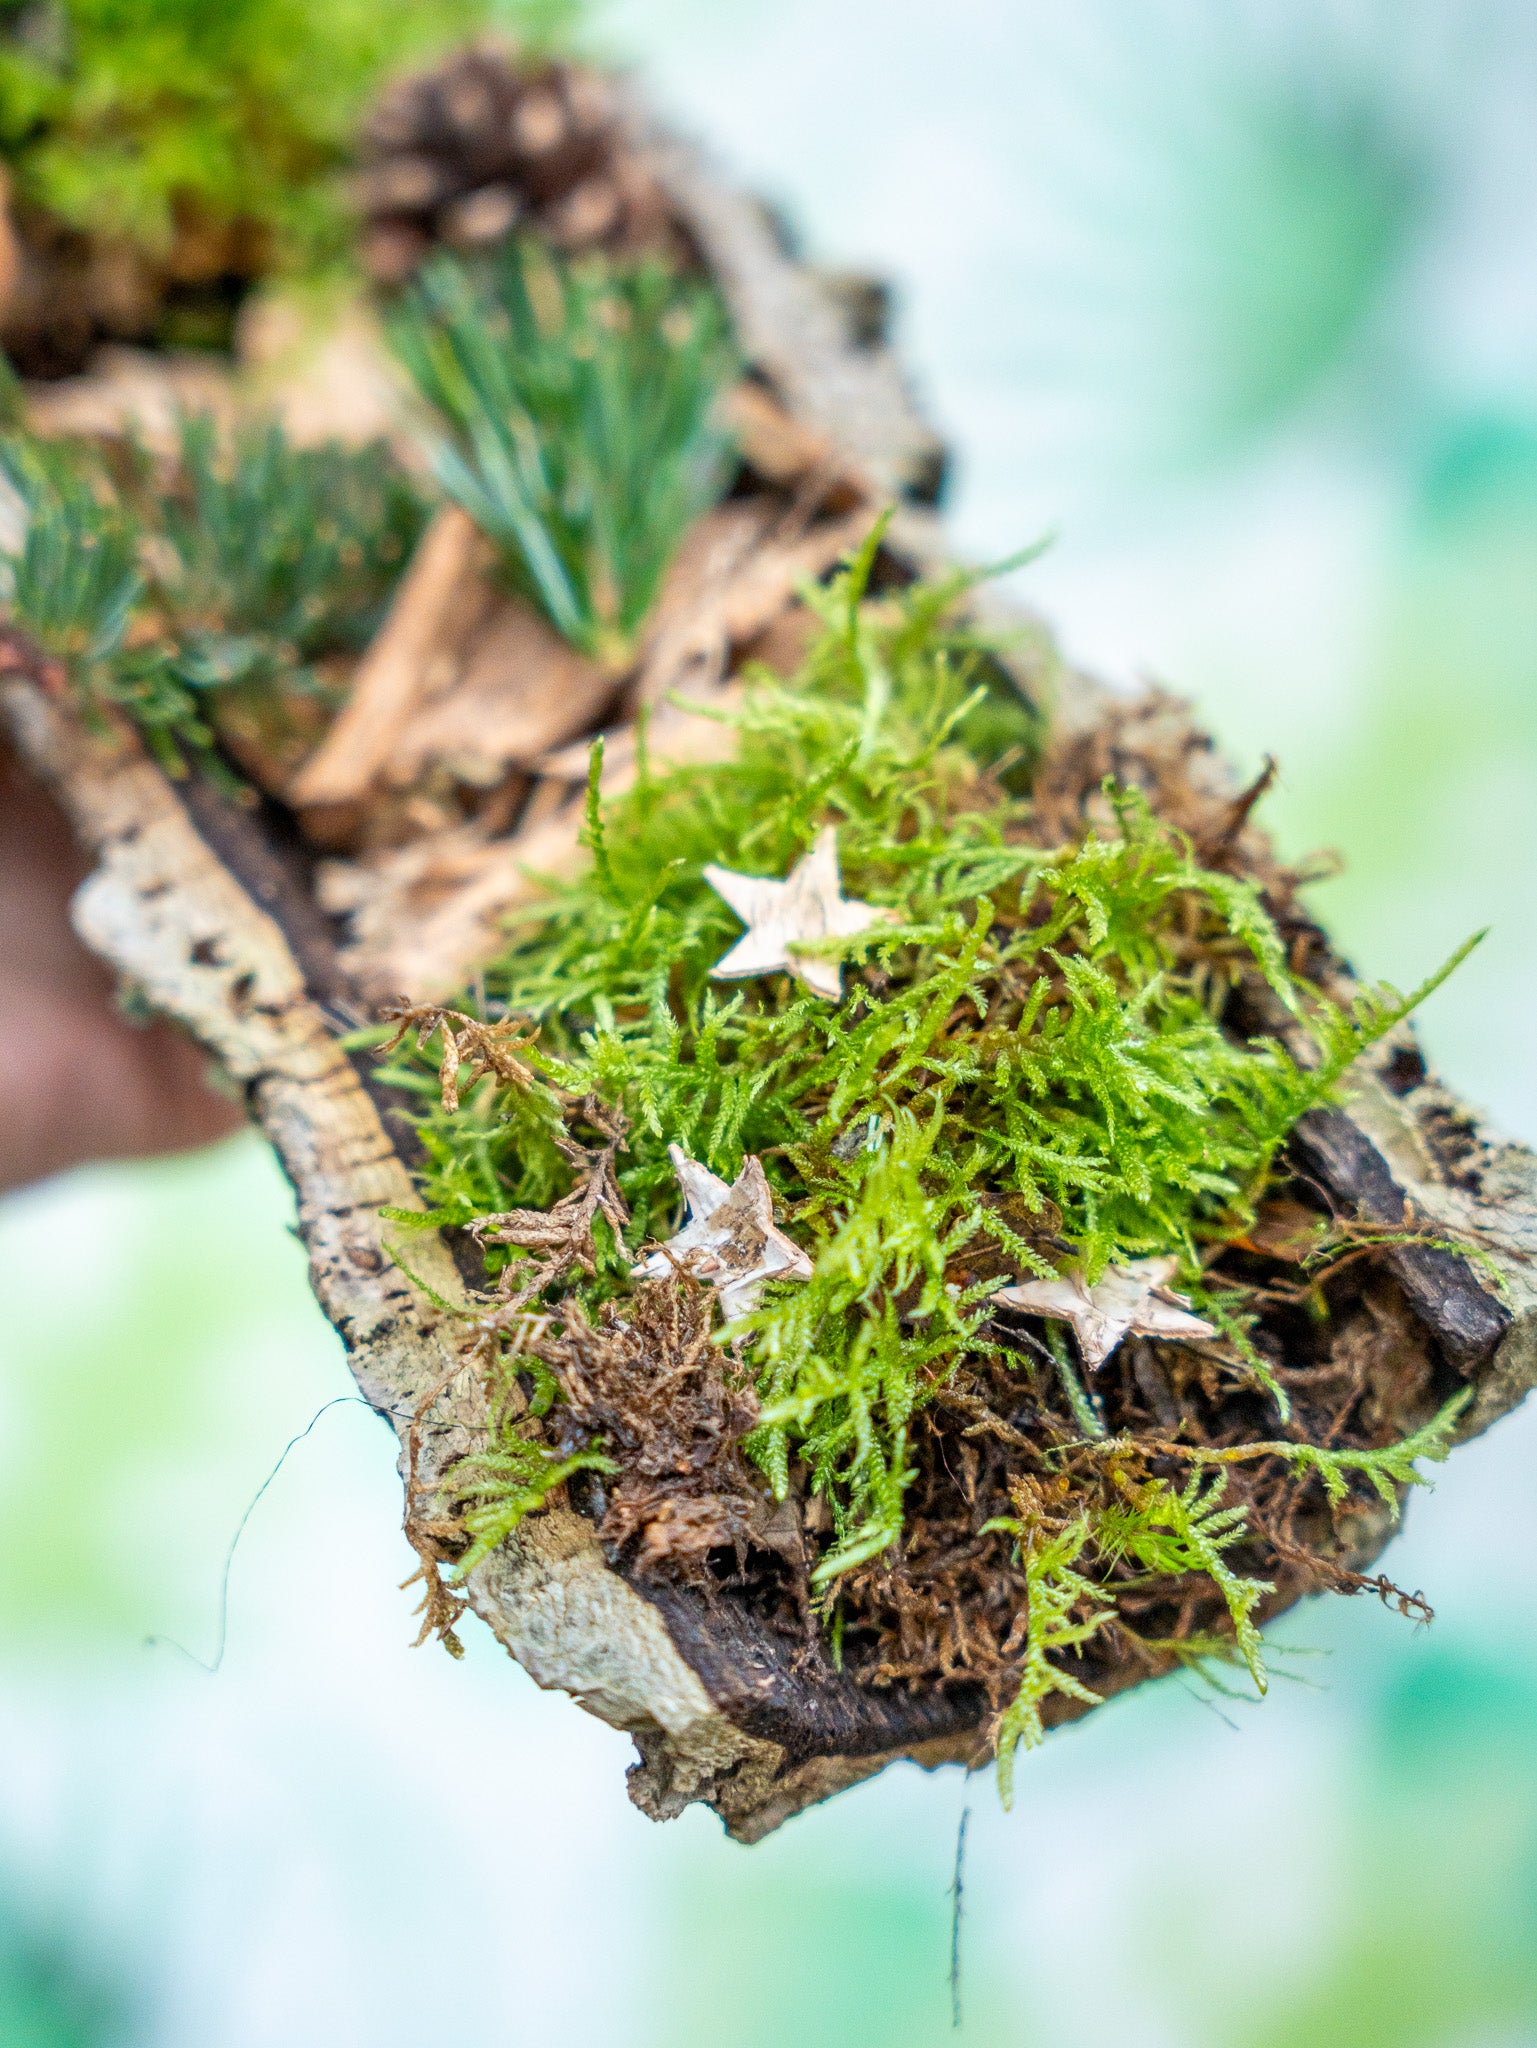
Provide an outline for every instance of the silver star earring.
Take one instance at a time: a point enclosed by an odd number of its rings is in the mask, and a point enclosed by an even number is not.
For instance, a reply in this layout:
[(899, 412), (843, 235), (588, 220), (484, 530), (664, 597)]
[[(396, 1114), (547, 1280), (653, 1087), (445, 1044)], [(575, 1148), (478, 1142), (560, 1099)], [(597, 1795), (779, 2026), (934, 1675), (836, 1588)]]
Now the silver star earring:
[(663, 1277), (679, 1268), (707, 1282), (719, 1291), (723, 1312), (729, 1321), (757, 1306), (765, 1280), (772, 1278), (810, 1279), (814, 1268), (807, 1254), (774, 1224), (771, 1192), (758, 1157), (749, 1154), (735, 1182), (729, 1186), (673, 1144), (668, 1152), (690, 1212), (685, 1227), (632, 1270), (632, 1277)]
[(1085, 1364), (1092, 1369), (1104, 1364), (1127, 1334), (1136, 1333), (1159, 1339), (1197, 1340), (1216, 1336), (1215, 1327), (1192, 1312), (1189, 1299), (1168, 1286), (1179, 1263), (1175, 1257), (1160, 1257), (1109, 1267), (1092, 1287), (1086, 1285), (1081, 1271), (1006, 1287), (992, 1294), (991, 1301), (1050, 1319), (1072, 1322)]
[(820, 830), (810, 852), (793, 868), (786, 880), (742, 875), (711, 864), (704, 869), (704, 877), (748, 926), (747, 932), (711, 970), (711, 979), (737, 979), (787, 970), (813, 992), (835, 1002), (842, 997), (841, 965), (835, 960), (804, 955), (797, 948), (823, 939), (855, 936), (879, 922), (897, 921), (894, 911), (841, 897), (835, 826)]

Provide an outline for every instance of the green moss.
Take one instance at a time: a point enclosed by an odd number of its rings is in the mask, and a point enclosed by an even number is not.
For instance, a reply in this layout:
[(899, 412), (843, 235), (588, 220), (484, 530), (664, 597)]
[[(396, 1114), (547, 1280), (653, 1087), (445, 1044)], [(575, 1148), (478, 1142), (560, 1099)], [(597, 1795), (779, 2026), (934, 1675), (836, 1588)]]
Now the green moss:
[[(1174, 1251), (1200, 1304), (1203, 1249), (1243, 1233), (1285, 1135), (1410, 1003), (1373, 992), (1348, 1013), (1295, 979), (1254, 886), (1198, 866), (1189, 846), (1130, 792), (1110, 790), (1111, 824), (1063, 847), (1032, 844), (1029, 801), (1009, 797), (960, 739), (969, 720), (1013, 714), (1015, 746), (1030, 744), (1028, 716), (1001, 696), (984, 649), (949, 623), (960, 585), (869, 600), (876, 535), (859, 559), (817, 593), (826, 632), (793, 683), (760, 676), (738, 717), (734, 762), (651, 777), (590, 817), (591, 870), (487, 967), (486, 987), (509, 1014), (538, 1023), (538, 1046), (520, 1054), (544, 1086), (479, 1086), (456, 1112), (424, 1109), (425, 1192), (442, 1222), (549, 1203), (570, 1187), (565, 1105), (593, 1095), (631, 1120), (617, 1177), (634, 1219), (622, 1245), (602, 1226), (588, 1302), (623, 1290), (637, 1248), (676, 1227), (679, 1194), (666, 1149), (673, 1142), (728, 1180), (751, 1152), (762, 1159), (788, 1229), (816, 1261), (810, 1282), (780, 1285), (733, 1329), (756, 1371), (764, 1412), (749, 1448), (781, 1494), (797, 1457), (831, 1507), (837, 1535), (815, 1571), (823, 1585), (888, 1548), (901, 1534), (914, 1413), (968, 1356), (987, 1351), (988, 1296), (1003, 1278)], [(776, 976), (728, 990), (708, 978), (739, 926), (702, 875), (706, 863), (782, 876), (826, 820), (837, 822), (844, 889), (895, 917), (838, 947), (851, 970), (848, 996), (835, 1006)], [(1313, 1042), (1308, 1064), (1271, 1037), (1238, 1042), (1222, 1022), (1234, 985), (1262, 978)], [(1207, 1521), (1216, 1492), (1168, 1508), (1214, 1578), (1228, 1523)]]
[[(749, 1154), (763, 1161), (783, 1223), (815, 1262), (809, 1281), (778, 1284), (730, 1332), (762, 1404), (746, 1448), (781, 1495), (796, 1477), (829, 1505), (833, 1530), (812, 1575), (824, 1592), (899, 1543), (915, 1469), (914, 1418), (962, 1371), (1001, 1357), (989, 1297), (1008, 1280), (1174, 1252), (1183, 1285), (1235, 1346), (1213, 1370), (1287, 1411), (1246, 1326), (1246, 1295), (1205, 1283), (1212, 1254), (1247, 1233), (1286, 1134), (1417, 1000), (1369, 990), (1347, 1010), (1297, 979), (1255, 884), (1211, 868), (1132, 791), (1107, 785), (1099, 823), (1050, 844), (1028, 794), (1039, 736), (987, 645), (955, 622), (966, 579), (872, 597), (879, 529), (828, 588), (806, 591), (824, 629), (797, 677), (756, 674), (733, 716), (734, 761), (658, 774), (646, 762), (623, 799), (601, 805), (594, 752), (586, 877), (528, 914), (484, 975), (493, 1010), (535, 1041), (441, 1079), (419, 1054), (397, 1053), (387, 1074), (418, 1094), (429, 1221), (464, 1225), (514, 1208), (542, 1212), (571, 1195), (584, 1150), (625, 1124), (614, 1200), (593, 1217), (591, 1270), (565, 1262), (546, 1294), (570, 1288), (590, 1309), (627, 1294), (636, 1253), (679, 1221), (672, 1143), (729, 1181)], [(212, 744), (202, 708), (220, 688), (262, 689), (365, 639), (422, 516), (413, 494), (381, 453), (292, 452), (277, 435), (247, 435), (221, 456), (208, 428), (191, 427), (170, 481), (13, 436), (5, 464), (28, 514), (5, 597), (90, 703), (125, 707), (169, 766)], [(1420, 1459), (1444, 1451), (1452, 1411), (1401, 1445), (1375, 1450), (1267, 1436), (1219, 1446), (1110, 1438), (1054, 1324), (1046, 1327), (1080, 1440), (1051, 1427), (1042, 1442), (1055, 1493), (1026, 1482), (991, 1526), (1018, 1542), (1017, 1694), (996, 1728), (1006, 1790), (1014, 1747), (1037, 1738), (1052, 1694), (1091, 1700), (1088, 1664), (1113, 1621), (1121, 1641), (1138, 1641), (1118, 1603), (1126, 1588), (1204, 1578), (1223, 1630), (1140, 1645), (1153, 1665), (1220, 1641), (1263, 1682), (1255, 1617), (1270, 1587), (1246, 1561), (1261, 1552), (1221, 1467), (1280, 1460), (1335, 1502), (1357, 1479), (1394, 1505)], [(783, 975), (723, 987), (709, 977), (740, 929), (704, 869), (782, 877), (832, 822), (845, 890), (888, 916), (840, 945), (847, 994), (831, 1004)], [(455, 1476), (467, 1569), (576, 1472), (614, 1469), (603, 1444), (570, 1439), (553, 1411), (558, 1384), (509, 1324), (504, 1349), (482, 1342), (493, 1406), (490, 1440)], [(1289, 1038), (1236, 1036), (1230, 1022), (1237, 995), (1287, 1020)], [(543, 1273), (514, 1242), (489, 1253), (537, 1307)], [(1176, 1486), (1148, 1465), (1170, 1457), (1195, 1469)]]
[(62, 0), (50, 9), (26, 8), (27, 33), (0, 43), (0, 148), (12, 164), (21, 193), (74, 225), (163, 255), (181, 223), (248, 224), (271, 241), (271, 259), (293, 267), (336, 256), (345, 247), (346, 225), (335, 182), (360, 113), (387, 73), (487, 27), (492, 16), (544, 38), (568, 28), (573, 8), (539, 0), (510, 8), (476, 0), (221, 0)]
[(1025, 1574), (1026, 1635), (1020, 1688), (1000, 1720), (995, 1739), (1000, 1797), (1011, 1804), (1015, 1753), (1021, 1743), (1031, 1748), (1045, 1737), (1040, 1703), (1055, 1692), (1089, 1706), (1101, 1703), (1101, 1697), (1062, 1667), (1063, 1656), (1075, 1656), (1114, 1614), (1108, 1595), (1077, 1566), (1092, 1535), (1087, 1517), (1079, 1517), (1069, 1528), (1037, 1537), (1022, 1524), (1012, 1525), (1020, 1535)]
[(460, 1575), (466, 1574), (510, 1535), (526, 1515), (542, 1507), (552, 1490), (581, 1470), (612, 1473), (618, 1469), (614, 1461), (601, 1452), (589, 1450), (558, 1458), (532, 1443), (515, 1429), (501, 1428), (492, 1447), (465, 1460), (455, 1474), (463, 1505), (460, 1519), (472, 1542), (457, 1564)]
[(1268, 1441), (1219, 1450), (1169, 1443), (1162, 1450), (1197, 1467), (1183, 1488), (1143, 1477), (1136, 1443), (1104, 1446), (1104, 1463), (1086, 1486), (1080, 1480), (1070, 1510), (1054, 1514), (1040, 1486), (1019, 1485), (1015, 1491), (1016, 1514), (986, 1525), (1014, 1535), (1026, 1580), (1026, 1638), (1019, 1690), (998, 1721), (994, 1735), (1001, 1797), (1011, 1803), (1016, 1749), (1033, 1747), (1044, 1737), (1043, 1702), (1055, 1693), (1092, 1705), (1101, 1699), (1063, 1667), (1107, 1622), (1131, 1634), (1116, 1601), (1145, 1578), (1177, 1581), (1195, 1573), (1206, 1575), (1222, 1597), (1232, 1635), (1141, 1642), (1144, 1652), (1186, 1663), (1240, 1659), (1261, 1695), (1268, 1685), (1255, 1613), (1274, 1585), (1233, 1572), (1225, 1553), (1252, 1540), (1244, 1505), (1225, 1502), (1227, 1474), (1220, 1469), (1204, 1478), (1200, 1467), (1268, 1458), (1285, 1460), (1297, 1474), (1317, 1473), (1331, 1503), (1345, 1500), (1349, 1474), (1362, 1474), (1396, 1517), (1403, 1488), (1423, 1482), (1415, 1461), (1445, 1459), (1458, 1418), (1472, 1396), (1465, 1390), (1403, 1442), (1372, 1451), (1337, 1450), (1304, 1442)]

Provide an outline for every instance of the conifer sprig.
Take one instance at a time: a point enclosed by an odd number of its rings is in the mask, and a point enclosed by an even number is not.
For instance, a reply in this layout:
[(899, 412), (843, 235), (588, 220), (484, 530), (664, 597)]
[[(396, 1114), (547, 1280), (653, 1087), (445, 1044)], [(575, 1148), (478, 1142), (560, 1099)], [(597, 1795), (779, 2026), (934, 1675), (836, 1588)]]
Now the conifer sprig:
[(437, 478), (500, 548), (507, 572), (567, 639), (601, 659), (625, 658), (685, 528), (725, 487), (728, 445), (718, 419), (718, 399), (736, 364), (724, 311), (709, 287), (678, 279), (658, 262), (624, 268), (596, 260), (565, 265), (531, 244), (518, 244), (476, 271), (445, 255), (429, 264), (389, 321), (395, 351), (448, 431), (434, 451)]
[(210, 692), (235, 687), (317, 688), (313, 665), (331, 655), (356, 654), (377, 624), (426, 514), (419, 493), (383, 447), (294, 449), (277, 426), (240, 431), (224, 446), (209, 418), (191, 418), (183, 426), (179, 461), (163, 474), (146, 457), (127, 464), (125, 482), (87, 448), (12, 434), (0, 458), (17, 507), (17, 530), (0, 549), (0, 601), (64, 667), (87, 706), (113, 706), (131, 717), (168, 771), (182, 773), (186, 753), (207, 754), (214, 741), (207, 715)]
[(66, 661), (104, 661), (121, 648), (134, 609), (144, 592), (145, 580), (139, 565), (139, 532), (99, 466), (59, 444), (35, 441), (20, 434), (8, 437), (0, 459), (17, 504), (17, 529), (5, 565), (5, 602), (48, 652)]
[(177, 672), (170, 647), (152, 625), (145, 631), (142, 610), (148, 583), (141, 567), (142, 534), (135, 517), (119, 498), (104, 470), (77, 450), (11, 437), (0, 460), (20, 508), (20, 529), (12, 552), (0, 555), (0, 597), (20, 625), (61, 662), (88, 711), (114, 707), (131, 717), (164, 767), (175, 774), (183, 771), (182, 749), (205, 749), (212, 741), (193, 687)]
[(172, 624), (184, 672), (199, 682), (258, 684), (294, 677), (324, 655), (360, 652), (376, 628), (426, 516), (419, 494), (384, 446), (294, 448), (278, 425), (240, 429), (224, 447), (212, 420), (204, 415), (184, 421), (176, 481), (147, 512), (170, 546), (156, 594)]

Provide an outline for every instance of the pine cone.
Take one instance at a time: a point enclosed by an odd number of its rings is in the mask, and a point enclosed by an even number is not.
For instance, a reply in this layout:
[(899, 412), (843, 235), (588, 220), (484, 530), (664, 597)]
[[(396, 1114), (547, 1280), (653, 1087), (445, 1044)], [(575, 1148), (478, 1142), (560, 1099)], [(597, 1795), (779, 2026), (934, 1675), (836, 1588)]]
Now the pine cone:
[(400, 284), (435, 245), (465, 250), (491, 247), (518, 229), (536, 229), (563, 250), (635, 254), (650, 250), (682, 254), (685, 244), (663, 190), (622, 136), (612, 87), (594, 71), (547, 60), (524, 60), (487, 45), (471, 45), (427, 71), (403, 78), (387, 91), (364, 124), (356, 200), (363, 218), (362, 255), (370, 274), (382, 285)]

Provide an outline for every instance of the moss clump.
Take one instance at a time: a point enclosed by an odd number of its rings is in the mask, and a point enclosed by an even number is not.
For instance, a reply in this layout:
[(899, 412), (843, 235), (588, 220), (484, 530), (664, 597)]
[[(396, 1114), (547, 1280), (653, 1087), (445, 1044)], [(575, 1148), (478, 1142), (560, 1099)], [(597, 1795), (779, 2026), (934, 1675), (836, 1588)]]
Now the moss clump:
[[(345, 245), (345, 215), (334, 183), (362, 108), (389, 70), (485, 28), (494, 10), (483, 0), (242, 0), (134, 0), (58, 0), (58, 5), (6, 5), (0, 25), (0, 140), (22, 199), (74, 227), (163, 258), (183, 243), (182, 268), (199, 261), (192, 242), (210, 243), (214, 271), (240, 264), (301, 266), (336, 257)], [(535, 2), (512, 12), (514, 22), (537, 34), (557, 32), (572, 9)]]
[[(1127, 1441), (1106, 1445), (1070, 1490), (1021, 1475), (1012, 1484), (1013, 1512), (983, 1526), (1014, 1538), (1024, 1583), (1022, 1666), (1017, 1690), (994, 1728), (1001, 1794), (1010, 1802), (1016, 1749), (1032, 1747), (1044, 1737), (1043, 1706), (1053, 1695), (1094, 1705), (1102, 1698), (1066, 1667), (1103, 1628), (1117, 1629), (1143, 1657), (1194, 1666), (1240, 1659), (1261, 1694), (1267, 1684), (1256, 1614), (1276, 1589), (1272, 1581), (1234, 1572), (1227, 1553), (1253, 1545), (1249, 1503), (1229, 1498), (1229, 1471), (1201, 1468), (1267, 1460), (1290, 1467), (1294, 1477), (1316, 1472), (1332, 1505), (1347, 1502), (1351, 1475), (1361, 1475), (1396, 1517), (1401, 1489), (1420, 1482), (1415, 1460), (1444, 1458), (1466, 1395), (1462, 1393), (1407, 1439), (1372, 1451), (1341, 1450), (1303, 1442), (1273, 1441), (1215, 1450), (1201, 1446)], [(1123, 1602), (1150, 1585), (1188, 1585), (1192, 1578), (1210, 1582), (1228, 1625), (1221, 1633), (1186, 1633), (1162, 1640), (1132, 1630)], [(1195, 1467), (1183, 1484), (1148, 1475), (1149, 1453)], [(1428, 1612), (1419, 1596), (1403, 1596), (1384, 1579), (1371, 1587), (1409, 1611)]]
[[(1004, 787), (1005, 756), (978, 755), (976, 734), (1018, 759), (1037, 737), (975, 640), (949, 623), (961, 585), (869, 598), (878, 535), (815, 602), (826, 630), (793, 683), (759, 675), (739, 716), (731, 765), (647, 775), (617, 805), (589, 807), (590, 874), (542, 913), (485, 973), (495, 1012), (538, 1036), (520, 1048), (521, 1080), (487, 1079), (451, 1111), (427, 1106), (420, 1124), (432, 1221), (458, 1225), (569, 1200), (596, 1105), (627, 1120), (624, 1147), (606, 1152), (629, 1225), (593, 1218), (587, 1274), (563, 1267), (557, 1291), (516, 1232), (495, 1254), (503, 1300), (574, 1295), (587, 1309), (626, 1292), (638, 1248), (677, 1226), (673, 1143), (729, 1181), (750, 1153), (762, 1158), (784, 1227), (816, 1261), (810, 1282), (778, 1285), (731, 1333), (754, 1373), (761, 1410), (746, 1446), (780, 1497), (794, 1488), (823, 1502), (829, 1526), (812, 1579), (831, 1589), (896, 1553), (919, 1465), (914, 1428), (978, 1369), (1014, 1373), (1018, 1352), (988, 1305), (1006, 1280), (1174, 1251), (1184, 1285), (1227, 1332), (1218, 1375), (1253, 1404), (1286, 1403), (1266, 1361), (1244, 1337), (1243, 1297), (1208, 1272), (1217, 1250), (1244, 1238), (1296, 1119), (1328, 1098), (1353, 1059), (1415, 1002), (1377, 991), (1346, 1005), (1301, 980), (1254, 880), (1209, 864), (1133, 790), (1107, 789), (1101, 822), (1053, 845), (1033, 801)], [(708, 977), (739, 928), (701, 873), (707, 863), (781, 876), (825, 823), (836, 823), (844, 888), (894, 917), (842, 945), (849, 990), (835, 1006), (776, 976), (727, 991)], [(1208, 1492), (1160, 1491), (1145, 1475), (1139, 1522), (1073, 1519), (1049, 1537), (1050, 1571), (1068, 1573), (1090, 1539), (1104, 1571), (1131, 1557), (1149, 1574), (1201, 1569), (1246, 1649), (1254, 1600), (1222, 1563), (1245, 1513)], [(1233, 1021), (1245, 1007), (1277, 1028), (1240, 1034)], [(408, 1063), (391, 1074), (431, 1096), (434, 1085)]]

